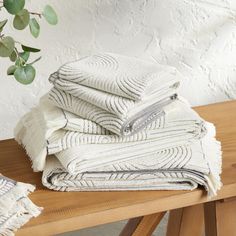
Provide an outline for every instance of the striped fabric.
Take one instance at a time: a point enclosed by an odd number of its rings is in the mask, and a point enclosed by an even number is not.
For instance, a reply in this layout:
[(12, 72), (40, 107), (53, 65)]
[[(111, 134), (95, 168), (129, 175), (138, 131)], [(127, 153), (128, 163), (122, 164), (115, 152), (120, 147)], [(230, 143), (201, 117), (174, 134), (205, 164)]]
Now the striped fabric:
[(6, 236), (10, 235), (14, 235), (14, 232), (19, 228), (30, 220), (30, 218), (35, 217), (39, 215), (42, 209), (33, 204), (27, 196), (30, 192), (34, 191), (34, 186), (14, 181), (4, 176), (0, 175), (0, 235)]
[[(113, 161), (113, 157), (117, 160), (124, 158), (129, 159), (135, 152), (141, 156), (147, 154), (147, 151), (154, 153), (162, 148), (167, 148), (183, 144), (197, 140), (204, 136), (206, 132), (205, 122), (183, 101), (177, 100), (172, 104), (164, 108), (165, 115), (154, 121), (141, 131), (131, 136), (119, 136), (106, 130), (99, 125), (91, 121), (80, 118), (70, 113), (64, 111), (50, 104), (46, 96), (40, 100), (40, 104), (22, 118), (15, 130), (15, 139), (24, 146), (32, 161), (33, 167), (35, 171), (41, 171), (45, 168), (46, 155), (56, 154), (58, 158), (65, 156), (63, 163), (67, 166), (70, 162), (75, 164), (74, 157), (74, 153), (80, 153), (80, 160), (87, 159), (87, 156), (93, 157), (92, 164), (104, 163), (104, 161)], [(81, 162), (80, 169), (83, 166)]]
[(16, 184), (16, 182), (1, 175), (0, 176), (0, 197), (4, 195), (4, 194), (12, 189)]
[[(71, 173), (71, 169), (62, 165), (57, 158), (52, 157), (47, 160), (46, 168), (43, 173), (42, 181), (45, 186), (51, 189), (59, 191), (100, 191), (145, 190), (193, 190), (200, 184), (208, 191), (209, 195), (215, 195), (217, 190), (221, 185), (219, 175), (221, 168), (221, 158), (220, 143), (215, 140), (212, 135), (208, 133), (203, 139), (191, 144), (178, 146), (157, 151), (154, 155), (146, 155), (129, 160), (125, 159), (117, 161), (109, 162), (108, 164), (94, 165), (93, 168), (87, 168), (77, 173), (77, 169), (74, 169), (74, 174)], [(80, 153), (77, 151), (77, 158), (80, 159)], [(79, 168), (81, 163), (77, 163)]]
[(161, 109), (167, 104), (172, 102), (176, 95), (177, 89), (179, 85), (180, 76), (174, 68), (155, 64), (137, 59), (119, 55), (106, 53), (87, 57), (77, 61), (65, 64), (56, 72), (52, 74), (49, 80), (55, 87), (49, 92), (49, 97), (55, 105), (66, 110), (98, 123), (103, 127), (119, 135), (131, 135), (139, 131), (154, 119), (164, 114)]
[[(122, 97), (134, 100), (135, 101), (144, 99), (145, 96), (155, 92), (155, 90), (161, 91), (166, 87), (165, 84), (172, 80), (176, 82), (176, 76), (178, 73), (176, 69), (172, 67), (149, 62), (135, 58), (111, 53), (103, 53), (95, 55), (89, 56), (73, 62), (67, 63), (59, 68), (55, 77), (55, 73), (50, 80), (55, 86), (60, 88), (65, 91), (70, 92), (74, 95), (78, 95), (81, 91), (86, 94), (85, 88), (90, 88), (94, 89), (93, 92), (102, 91)], [(75, 85), (82, 85), (76, 88)]]
[(40, 101), (39, 105), (34, 108), (21, 119), (15, 129), (15, 138), (24, 147), (32, 162), (32, 166), (35, 171), (43, 171), (42, 181), (45, 186), (51, 189), (61, 191), (100, 191), (137, 190), (180, 189), (191, 190), (200, 185), (206, 189), (209, 195), (215, 195), (221, 184), (220, 176), (221, 168), (221, 145), (215, 138), (215, 126), (203, 120), (197, 113), (192, 110), (187, 102), (177, 96), (177, 91), (181, 77), (175, 69), (129, 57), (108, 53), (104, 53), (86, 57), (62, 66), (48, 78), (54, 87)]

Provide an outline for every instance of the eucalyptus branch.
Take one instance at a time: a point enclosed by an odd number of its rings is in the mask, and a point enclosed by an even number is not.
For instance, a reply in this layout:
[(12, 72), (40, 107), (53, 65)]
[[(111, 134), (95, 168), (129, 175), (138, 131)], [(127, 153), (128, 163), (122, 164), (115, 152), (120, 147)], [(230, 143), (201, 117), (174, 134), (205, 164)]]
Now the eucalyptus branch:
[[(10, 36), (6, 36), (3, 32), (5, 26), (8, 22), (8, 19), (0, 19), (0, 57), (9, 58), (13, 64), (7, 70), (7, 75), (12, 76), (19, 82), (23, 84), (29, 84), (35, 79), (36, 71), (33, 64), (41, 59), (41, 56), (30, 63), (27, 63), (31, 53), (36, 53), (41, 50), (37, 48), (30, 47), (21, 43)], [(37, 17), (45, 19), (48, 23), (52, 25), (56, 25), (58, 21), (57, 15), (53, 8), (49, 5), (46, 5), (42, 11), (36, 12), (32, 12), (24, 8), (26, 0), (0, 0), (0, 11), (3, 7), (9, 14), (14, 15), (13, 23), (13, 27), (17, 30), (23, 30), (28, 26), (33, 37), (38, 38), (40, 31), (40, 26)]]

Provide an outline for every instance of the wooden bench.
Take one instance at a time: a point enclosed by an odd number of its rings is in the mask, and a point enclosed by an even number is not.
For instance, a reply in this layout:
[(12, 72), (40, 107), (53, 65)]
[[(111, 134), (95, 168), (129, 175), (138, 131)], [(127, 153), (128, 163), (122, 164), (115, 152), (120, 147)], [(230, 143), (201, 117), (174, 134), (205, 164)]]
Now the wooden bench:
[(204, 222), (205, 226), (206, 236), (236, 236), (236, 126), (236, 101), (232, 101), (207, 106), (197, 107), (196, 110), (205, 119), (215, 124), (217, 129), (217, 138), (222, 142), (223, 152), (223, 167), (222, 180), (224, 185), (215, 198), (209, 200), (203, 190), (199, 188), (193, 191), (147, 191), (125, 192), (57, 192), (49, 190), (42, 186), (41, 181), (41, 173), (34, 173), (31, 168), (31, 165), (23, 149), (13, 140), (0, 141), (0, 172), (5, 175), (18, 181), (31, 183), (37, 185), (37, 190), (29, 196), (37, 205), (45, 207), (43, 213), (38, 217), (33, 219), (18, 231), (16, 235), (38, 235), (42, 236), (52, 235), (98, 225), (132, 218), (127, 224), (120, 235), (125, 236), (141, 236), (150, 235), (156, 227), (166, 212), (170, 211), (167, 233), (168, 236), (199, 236), (202, 234)]

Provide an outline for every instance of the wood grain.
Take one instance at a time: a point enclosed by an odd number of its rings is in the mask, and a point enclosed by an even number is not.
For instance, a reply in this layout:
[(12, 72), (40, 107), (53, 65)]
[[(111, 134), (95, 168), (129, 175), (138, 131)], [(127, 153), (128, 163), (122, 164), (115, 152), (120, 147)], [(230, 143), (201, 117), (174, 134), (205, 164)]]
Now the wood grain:
[(220, 200), (212, 202), (205, 203), (204, 205), (205, 219), (205, 235), (208, 236), (225, 236), (227, 235), (232, 236), (236, 236), (236, 198), (231, 198), (233, 199)]
[[(50, 235), (97, 225), (141, 216), (169, 210), (193, 205), (209, 201), (205, 193), (201, 188), (193, 191), (156, 191), (114, 192), (54, 192), (43, 187), (41, 183), (41, 173), (32, 173), (31, 164), (22, 148), (13, 140), (0, 141), (0, 169), (3, 174), (18, 181), (28, 182), (36, 185), (38, 190), (29, 196), (37, 204), (44, 207), (43, 213), (38, 217), (33, 219), (18, 231), (17, 235), (31, 235), (33, 231), (35, 235)], [(211, 122), (215, 123), (217, 130), (217, 138), (222, 141), (223, 149), (223, 171), (222, 178), (224, 185), (214, 200), (236, 196), (236, 127), (235, 123), (236, 119), (236, 101), (233, 101), (195, 108), (202, 117)]]
[(135, 230), (131, 235), (132, 236), (151, 236), (155, 229), (157, 227), (161, 220), (164, 216), (166, 212), (159, 212), (161, 213), (150, 214), (152, 215), (143, 216), (140, 222)]
[(151, 236), (154, 231), (164, 216), (166, 212), (159, 212), (161, 213), (157, 213), (141, 217), (134, 218), (128, 221), (126, 225), (119, 236)]
[(135, 217), (137, 218), (133, 218), (128, 221), (123, 229), (119, 235), (120, 236), (131, 236), (141, 221), (143, 217)]
[(203, 204), (199, 204), (197, 205), (191, 206), (183, 208), (171, 210), (170, 213), (168, 221), (167, 232), (166, 236), (190, 236), (188, 235), (195, 236), (202, 236), (204, 228), (204, 215)]

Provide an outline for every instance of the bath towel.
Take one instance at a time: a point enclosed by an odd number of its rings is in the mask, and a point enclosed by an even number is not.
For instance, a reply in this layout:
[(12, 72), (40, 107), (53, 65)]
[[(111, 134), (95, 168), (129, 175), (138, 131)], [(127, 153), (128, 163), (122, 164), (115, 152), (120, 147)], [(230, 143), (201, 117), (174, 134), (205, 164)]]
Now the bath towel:
[[(193, 140), (197, 140), (204, 136), (206, 132), (205, 122), (183, 101), (178, 100), (164, 108), (165, 115), (154, 121), (141, 131), (131, 136), (123, 137), (107, 131), (102, 127), (91, 121), (78, 117), (73, 114), (66, 112), (50, 103), (46, 95), (41, 100), (39, 105), (34, 108), (19, 121), (15, 129), (15, 139), (24, 146), (32, 162), (34, 171), (43, 171), (47, 155), (56, 154), (62, 160), (66, 160), (65, 165), (70, 165), (73, 170), (74, 168), (72, 164), (74, 155), (80, 153), (81, 160), (85, 160), (86, 165), (88, 168), (88, 158), (93, 158), (90, 163), (102, 164), (108, 160), (113, 161), (113, 159), (118, 160), (125, 158), (129, 159), (135, 154), (142, 156), (160, 149), (185, 144)], [(80, 163), (79, 168), (83, 168), (84, 164)], [(61, 157), (66, 155), (66, 158)]]
[(38, 207), (28, 198), (28, 194), (34, 191), (35, 187), (29, 184), (21, 183), (22, 182), (17, 182), (2, 175), (0, 175), (0, 234), (5, 236), (14, 235), (14, 232), (26, 223), (33, 217), (37, 217), (41, 212), (42, 208)]
[[(154, 119), (164, 114), (161, 109), (167, 104), (170, 103), (176, 98), (177, 90), (181, 76), (177, 70), (171, 67), (149, 62), (131, 57), (108, 53), (104, 53), (83, 58), (77, 61), (65, 64), (57, 71), (50, 76), (49, 81), (55, 86), (50, 93), (50, 99), (58, 106), (99, 124), (103, 127), (119, 135), (131, 135), (139, 131)], [(74, 108), (70, 107), (73, 103)]]
[[(200, 140), (183, 145), (158, 150), (154, 153), (136, 157), (127, 160), (126, 158), (117, 161), (105, 163), (88, 168), (78, 172), (80, 163), (77, 160), (78, 168), (74, 170), (74, 174), (69, 172), (73, 172), (61, 164), (61, 160), (52, 155), (48, 158), (43, 172), (42, 181), (45, 186), (51, 189), (59, 191), (98, 191), (157, 190), (193, 190), (199, 185), (205, 188), (210, 196), (215, 195), (217, 190), (221, 187), (220, 175), (221, 171), (221, 147), (219, 142), (215, 140), (214, 135), (215, 130), (213, 125), (209, 125), (207, 135)], [(81, 159), (79, 151), (73, 158)], [(111, 153), (110, 158), (113, 158)]]
[(183, 99), (178, 96), (178, 89), (181, 78), (180, 73), (174, 68), (129, 57), (110, 53), (104, 53), (85, 57), (76, 61), (65, 64), (50, 76), (49, 81), (53, 84), (53, 88), (41, 99), (40, 103), (20, 120), (15, 129), (15, 138), (26, 150), (32, 162), (32, 166), (35, 171), (43, 171), (42, 181), (45, 186), (51, 189), (61, 191), (102, 191), (175, 189), (176, 190), (191, 190), (200, 185), (204, 187), (211, 196), (216, 194), (221, 185), (220, 177), (221, 167), (221, 145), (215, 138), (215, 126), (203, 120)]

